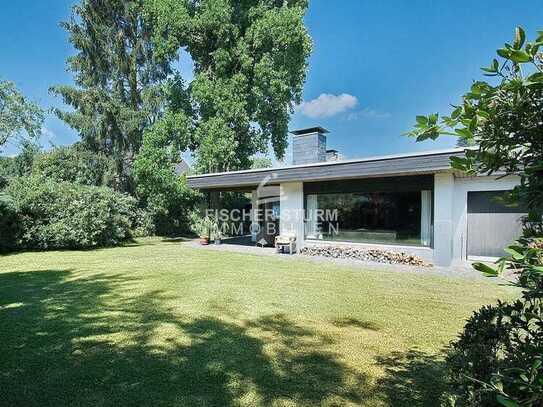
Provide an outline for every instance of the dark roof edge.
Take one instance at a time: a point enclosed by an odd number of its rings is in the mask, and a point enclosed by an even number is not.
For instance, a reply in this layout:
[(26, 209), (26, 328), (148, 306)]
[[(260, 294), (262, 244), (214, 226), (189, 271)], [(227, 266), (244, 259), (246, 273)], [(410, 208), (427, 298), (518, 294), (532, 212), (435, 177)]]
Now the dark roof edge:
[(298, 135), (302, 135), (318, 133), (325, 134), (330, 133), (328, 130), (320, 126), (316, 126), (314, 127), (305, 128), (301, 129), (298, 129), (290, 131), (291, 134)]
[(357, 159), (321, 162), (309, 164), (295, 165), (280, 167), (242, 170), (227, 172), (212, 173), (188, 176), (187, 179), (196, 179), (200, 178), (221, 176), (239, 174), (254, 174), (263, 172), (278, 171), (302, 168), (308, 168), (328, 166), (335, 166), (344, 164), (370, 162), (382, 161), (405, 158), (446, 155), (464, 152), (472, 148), (463, 147), (454, 149), (429, 151), (417, 153), (407, 153), (403, 154), (379, 156)]

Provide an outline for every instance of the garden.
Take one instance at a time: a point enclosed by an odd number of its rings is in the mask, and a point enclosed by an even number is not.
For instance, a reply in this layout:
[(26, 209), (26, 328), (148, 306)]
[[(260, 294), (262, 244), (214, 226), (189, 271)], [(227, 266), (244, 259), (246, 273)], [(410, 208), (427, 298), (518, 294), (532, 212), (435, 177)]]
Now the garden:
[(0, 257), (0, 352), (2, 356), (1, 405), (50, 406), (68, 405), (91, 406), (139, 405), (224, 406), (366, 406), (405, 405), (436, 406), (446, 388), (444, 352), (449, 342), (454, 339), (472, 312), (482, 305), (518, 297), (518, 290), (485, 278), (449, 278), (424, 273), (395, 272), (280, 257), (268, 257), (197, 249), (178, 240), (147, 238), (122, 247), (84, 251), (57, 251), (17, 253)]
[[(48, 110), (78, 134), (74, 144), (43, 147), (40, 143), (48, 111), (25, 96), (11, 81), (0, 79), (0, 147), (17, 144), (17, 155), (0, 155), (0, 403), (9, 406), (113, 405), (192, 406), (285, 406), (414, 405), (536, 407), (543, 404), (543, 56), (543, 31), (538, 31), (530, 41), (521, 26), (483, 70), (485, 80), (476, 80), (447, 115), (419, 115), (410, 136), (421, 142), (454, 135), (465, 154), (451, 159), (451, 168), (461, 176), (518, 176), (521, 182), (506, 195), (506, 205), (527, 207), (522, 236), (506, 249), (507, 256), (493, 264), (473, 263), (480, 277), (440, 276), (430, 270), (412, 273), (299, 259), (293, 260), (205, 250), (185, 244), (186, 237), (220, 240), (214, 221), (202, 216), (207, 197), (187, 187), (186, 175), (239, 170), (268, 166), (286, 154), (290, 116), (300, 106), (312, 43), (304, 18), (308, 5), (305, 0), (240, 2), (155, 0), (80, 0), (62, 24), (74, 53), (66, 62), (72, 81), (48, 89), (66, 106)], [(329, 256), (383, 260), (382, 252), (362, 253), (353, 250)], [(190, 81), (177, 69), (180, 55), (189, 54), (193, 65)], [(247, 204), (243, 195), (221, 194), (222, 206)], [(386, 261), (425, 264), (420, 260), (391, 258)], [(193, 167), (183, 166), (187, 153)]]

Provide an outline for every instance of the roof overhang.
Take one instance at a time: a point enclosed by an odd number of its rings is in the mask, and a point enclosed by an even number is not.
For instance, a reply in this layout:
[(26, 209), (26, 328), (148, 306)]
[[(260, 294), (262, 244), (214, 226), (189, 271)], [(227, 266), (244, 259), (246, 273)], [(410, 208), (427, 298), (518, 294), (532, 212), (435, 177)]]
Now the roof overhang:
[(249, 190), (263, 184), (271, 185), (290, 182), (307, 182), (337, 180), (361, 178), (369, 178), (408, 175), (428, 174), (447, 171), (451, 171), (450, 157), (463, 157), (466, 149), (456, 149), (454, 150), (442, 151), (403, 155), (377, 157), (365, 159), (328, 162), (294, 166), (253, 170), (246, 170), (191, 176), (187, 177), (188, 185), (193, 188), (198, 189)]

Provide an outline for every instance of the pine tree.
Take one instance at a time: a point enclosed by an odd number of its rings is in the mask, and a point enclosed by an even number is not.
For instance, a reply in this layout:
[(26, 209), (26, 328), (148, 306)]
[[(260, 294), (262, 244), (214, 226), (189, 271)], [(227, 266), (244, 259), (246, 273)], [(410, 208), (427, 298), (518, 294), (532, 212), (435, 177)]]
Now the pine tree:
[(84, 145), (91, 150), (102, 152), (115, 159), (117, 166), (118, 189), (129, 190), (129, 173), (132, 161), (141, 144), (144, 129), (153, 124), (160, 114), (163, 104), (162, 83), (170, 72), (169, 60), (158, 61), (155, 57), (152, 39), (152, 25), (146, 20), (143, 8), (143, 0), (82, 0), (81, 4), (74, 6), (70, 20), (60, 24), (69, 34), (69, 39), (78, 53), (67, 60), (68, 69), (74, 74), (75, 86), (61, 85), (52, 87), (51, 92), (62, 97), (65, 103), (74, 109), (67, 111), (56, 110), (56, 114), (79, 133)]

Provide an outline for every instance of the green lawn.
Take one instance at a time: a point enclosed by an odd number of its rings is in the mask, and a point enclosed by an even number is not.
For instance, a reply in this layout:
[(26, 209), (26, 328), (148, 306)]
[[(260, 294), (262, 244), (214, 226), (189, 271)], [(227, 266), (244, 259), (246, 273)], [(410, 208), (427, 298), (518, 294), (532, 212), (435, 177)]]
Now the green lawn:
[(0, 405), (5, 406), (115, 406), (119, 405), (178, 406), (264, 406), (435, 405), (443, 385), (441, 351), (461, 328), (466, 317), (478, 306), (515, 295), (510, 289), (485, 281), (366, 270), (324, 263), (201, 250), (183, 244), (149, 239), (128, 247), (90, 251), (24, 253), (0, 257)]

